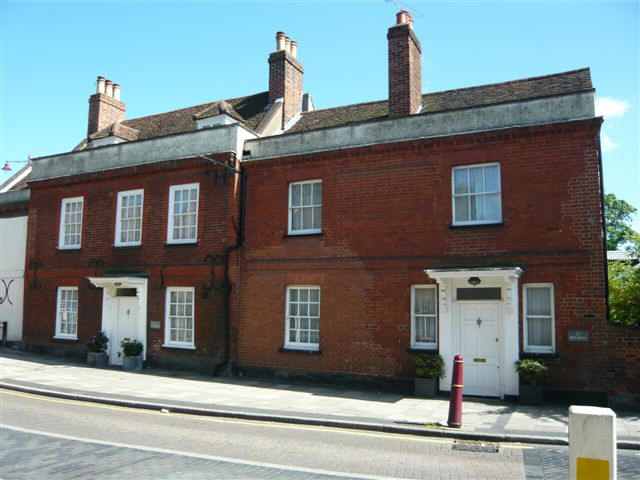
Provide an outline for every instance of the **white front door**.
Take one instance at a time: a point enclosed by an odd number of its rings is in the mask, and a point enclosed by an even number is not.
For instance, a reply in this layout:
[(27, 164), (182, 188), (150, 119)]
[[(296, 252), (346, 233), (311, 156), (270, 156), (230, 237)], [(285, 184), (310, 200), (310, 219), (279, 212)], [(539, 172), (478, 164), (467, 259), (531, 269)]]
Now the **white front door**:
[(463, 393), (468, 395), (491, 396), (500, 396), (499, 343), (499, 303), (483, 302), (460, 302), (461, 334), (461, 352), (464, 359), (463, 382)]
[[(138, 301), (137, 297), (116, 297), (117, 308), (115, 313), (114, 332), (113, 338), (110, 343), (109, 363), (115, 365), (122, 365), (122, 348), (120, 344), (123, 339), (131, 340), (136, 339), (138, 328)], [(141, 339), (137, 338), (140, 342)]]

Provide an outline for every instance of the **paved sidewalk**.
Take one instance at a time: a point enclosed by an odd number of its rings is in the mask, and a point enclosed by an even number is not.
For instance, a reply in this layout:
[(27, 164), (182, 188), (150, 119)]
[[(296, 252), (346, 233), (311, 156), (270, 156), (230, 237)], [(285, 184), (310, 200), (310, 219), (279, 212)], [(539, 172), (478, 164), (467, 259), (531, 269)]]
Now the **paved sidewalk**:
[[(448, 412), (448, 399), (441, 397), (434, 399), (424, 399), (391, 393), (279, 383), (240, 377), (233, 378), (211, 377), (182, 372), (148, 369), (141, 372), (127, 372), (114, 368), (90, 368), (71, 360), (12, 351), (2, 350), (0, 354), (0, 380), (3, 386), (109, 400), (121, 403), (133, 403), (183, 409), (203, 413), (251, 418), (262, 418), (275, 421), (298, 421), (306, 423), (352, 426), (358, 428), (381, 429), (447, 436), (454, 435), (498, 440), (537, 441), (544, 443), (567, 443), (567, 407), (548, 405), (536, 407), (485, 399), (465, 399), (463, 403), (463, 428), (451, 429), (438, 424), (446, 423)], [(640, 449), (640, 413), (616, 412), (618, 441)]]

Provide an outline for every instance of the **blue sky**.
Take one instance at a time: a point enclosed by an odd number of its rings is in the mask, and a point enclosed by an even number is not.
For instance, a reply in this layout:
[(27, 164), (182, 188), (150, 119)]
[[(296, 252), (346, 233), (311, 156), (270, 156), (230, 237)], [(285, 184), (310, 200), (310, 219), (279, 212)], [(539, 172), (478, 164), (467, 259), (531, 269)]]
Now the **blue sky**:
[[(275, 32), (281, 29), (299, 43), (299, 57), (305, 67), (305, 91), (311, 93), (317, 108), (382, 99), (387, 97), (386, 32), (399, 8), (383, 0), (371, 1), (99, 2), (1, 1), (0, 66), (0, 162), (15, 161), (71, 150), (86, 134), (88, 98), (95, 89), (95, 77), (100, 74), (122, 85), (122, 99), (126, 102), (128, 119), (223, 98), (231, 98), (267, 89), (267, 56), (275, 47)], [(423, 91), (430, 92), (546, 74), (590, 66), (596, 91), (598, 112), (605, 116), (602, 138), (605, 188), (640, 209), (640, 12), (638, 0), (623, 2), (548, 2), (405, 1), (407, 5), (423, 15), (415, 18), (415, 30), (423, 45)], [(640, 231), (640, 216), (636, 216), (634, 227)]]

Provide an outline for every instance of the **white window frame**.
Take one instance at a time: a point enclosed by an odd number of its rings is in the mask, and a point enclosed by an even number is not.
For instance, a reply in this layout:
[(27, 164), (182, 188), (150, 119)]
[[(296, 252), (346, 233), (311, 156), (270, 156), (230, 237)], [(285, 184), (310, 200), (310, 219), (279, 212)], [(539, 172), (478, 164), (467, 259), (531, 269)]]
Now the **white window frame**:
[[(454, 226), (463, 225), (477, 225), (502, 223), (503, 220), (502, 215), (502, 200), (501, 187), (502, 183), (501, 178), (501, 167), (499, 162), (491, 162), (489, 163), (462, 165), (453, 167), (451, 173), (451, 192), (452, 214), (452, 223)], [(499, 194), (500, 200), (500, 214), (498, 219), (484, 220), (456, 221), (455, 200), (457, 196), (463, 196), (467, 197), (474, 195), (497, 194)], [(487, 167), (490, 166), (497, 166), (499, 178), (498, 179), (499, 191), (486, 191), (473, 193), (455, 194), (455, 171), (464, 169), (468, 170), (472, 168), (483, 167)]]
[[(292, 194), (293, 186), (296, 185), (323, 183), (321, 179), (311, 179), (313, 180), (308, 180), (293, 182), (289, 183), (288, 196), (288, 235), (301, 235), (317, 233), (322, 233), (322, 225), (320, 225), (320, 228), (303, 229), (293, 230), (292, 226), (292, 218), (293, 208), (295, 208), (291, 205), (292, 199)], [(309, 208), (320, 207), (322, 213), (322, 195), (320, 204), (313, 204), (305, 207)], [(324, 187), (323, 189), (323, 196), (324, 194)]]
[[(530, 353), (555, 353), (556, 344), (555, 339), (555, 302), (554, 287), (553, 283), (528, 283), (523, 285), (523, 331), (524, 351)], [(550, 305), (551, 327), (551, 346), (530, 346), (528, 340), (528, 332), (527, 297), (527, 289), (532, 287), (535, 288), (549, 288), (550, 292)], [(549, 316), (533, 316), (531, 317), (546, 318)]]
[[(195, 287), (166, 287), (165, 302), (165, 310), (164, 321), (165, 325), (164, 332), (164, 342), (163, 346), (167, 347), (189, 349), (195, 349), (195, 304), (196, 302)], [(170, 311), (170, 298), (172, 292), (180, 292), (183, 291), (192, 293), (192, 342), (184, 342), (170, 341), (171, 337), (170, 332), (171, 332)]]
[[(438, 285), (428, 284), (411, 285), (411, 299), (410, 303), (411, 313), (411, 348), (430, 350), (437, 349), (438, 343)], [(434, 290), (435, 300), (434, 323), (435, 321), (435, 342), (419, 342), (415, 341), (416, 324), (415, 303), (415, 290), (425, 288)], [(422, 317), (426, 315), (418, 315)]]
[[(197, 243), (198, 237), (198, 225), (199, 203), (199, 183), (190, 183), (192, 184), (171, 185), (169, 191), (168, 219), (167, 238), (167, 244), (186, 244)], [(176, 190), (189, 189), (197, 188), (196, 209), (195, 213), (196, 217), (195, 230), (195, 238), (183, 239), (174, 239), (173, 236), (174, 221), (173, 214), (173, 210), (174, 198)]]
[[(317, 285), (292, 285), (286, 287), (285, 304), (285, 331), (284, 346), (288, 349), (311, 350), (319, 350), (320, 327), (321, 313), (321, 288)], [(290, 296), (291, 289), (318, 289), (318, 343), (304, 342), (292, 342), (289, 340), (290, 320), (289, 310)], [(297, 316), (295, 317), (299, 317), (299, 311)]]
[[(117, 200), (116, 223), (114, 244), (117, 246), (136, 246), (141, 245), (142, 233), (142, 225), (144, 214), (144, 189), (137, 189), (135, 190), (122, 191), (118, 192)], [(128, 196), (138, 195), (139, 193), (142, 197), (141, 203), (140, 228), (140, 241), (124, 242), (120, 241), (121, 236), (122, 204), (123, 197)]]
[(68, 286), (58, 286), (57, 289), (56, 314), (55, 327), (55, 334), (54, 338), (58, 339), (73, 340), (77, 340), (78, 322), (78, 314), (79, 294), (76, 295), (76, 309), (75, 334), (63, 333), (61, 331), (61, 326), (62, 314), (61, 310), (62, 294), (63, 291), (74, 291), (78, 292), (78, 287)]
[[(62, 250), (77, 249), (81, 249), (82, 237), (82, 232), (84, 221), (84, 199), (83, 195), (78, 197), (66, 198), (62, 199), (60, 212), (59, 241), (58, 248)], [(80, 227), (80, 232), (79, 234), (80, 238), (79, 243), (71, 245), (64, 245), (65, 231), (65, 206), (69, 203), (76, 203), (78, 202), (82, 202), (81, 218)]]

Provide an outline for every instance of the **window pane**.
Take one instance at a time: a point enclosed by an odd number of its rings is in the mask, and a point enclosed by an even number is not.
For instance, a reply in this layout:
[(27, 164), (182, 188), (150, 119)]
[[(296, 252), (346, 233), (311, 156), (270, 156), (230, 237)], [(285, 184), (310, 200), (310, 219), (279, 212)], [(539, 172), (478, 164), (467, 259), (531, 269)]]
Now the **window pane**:
[(300, 206), (301, 204), (301, 192), (300, 194), (301, 185), (297, 184), (299, 185), (292, 185), (291, 190), (291, 206)]
[(301, 208), (293, 208), (292, 211), (292, 230), (298, 230), (302, 229), (302, 213)]
[(500, 191), (499, 165), (485, 166), (485, 192), (496, 192)]
[(293, 302), (297, 301), (298, 297), (298, 290), (296, 289), (290, 289), (290, 300)]
[(467, 196), (455, 197), (455, 221), (460, 222), (469, 221), (469, 199)]
[(549, 316), (551, 315), (550, 294), (550, 287), (528, 287), (526, 291), (527, 315), (538, 315)]
[(309, 315), (315, 317), (319, 316), (318, 315), (318, 307), (319, 305), (315, 303), (311, 303), (313, 304), (309, 304)]
[(300, 289), (299, 292), (299, 297), (301, 302), (307, 302), (308, 300), (308, 294), (309, 290), (307, 289)]
[(489, 194), (484, 196), (485, 200), (485, 212), (487, 220), (500, 220), (502, 216), (501, 215), (501, 207), (500, 194), (498, 193), (496, 194)]
[(321, 227), (321, 208), (323, 207), (313, 207), (313, 226), (312, 228), (316, 229), (320, 229)]
[(322, 201), (322, 182), (317, 182), (313, 184), (313, 204), (316, 205), (321, 205)]
[(309, 290), (309, 300), (313, 302), (318, 302), (319, 300), (319, 290), (316, 288)]
[(454, 169), (454, 194), (461, 194), (468, 193), (468, 188), (467, 169)]
[(478, 221), (485, 220), (484, 209), (484, 195), (474, 195), (470, 197), (470, 220), (474, 221)]
[(552, 345), (551, 318), (527, 318), (528, 338), (528, 344), (531, 346), (544, 346), (551, 347)]
[(302, 185), (302, 205), (305, 206), (309, 206), (311, 205), (312, 193), (312, 184), (308, 183), (306, 183)]
[(306, 230), (307, 229), (311, 229), (313, 228), (312, 215), (312, 208), (303, 208), (303, 217), (302, 228)]
[(480, 193), (484, 191), (483, 178), (483, 167), (475, 167), (469, 169), (469, 173), (470, 191), (472, 193)]
[(414, 291), (414, 314), (435, 315), (435, 288), (415, 288)]

